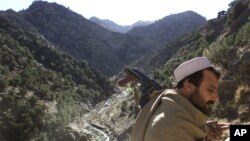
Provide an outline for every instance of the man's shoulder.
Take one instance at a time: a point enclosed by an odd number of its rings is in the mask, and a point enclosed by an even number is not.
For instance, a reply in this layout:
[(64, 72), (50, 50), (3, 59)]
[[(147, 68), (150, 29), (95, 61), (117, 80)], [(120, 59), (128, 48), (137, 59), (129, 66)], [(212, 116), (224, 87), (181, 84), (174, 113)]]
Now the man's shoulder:
[(172, 89), (165, 89), (163, 92), (164, 95), (176, 95), (177, 94), (176, 90)]
[(189, 100), (182, 95), (177, 92), (176, 90), (172, 89), (167, 89), (163, 91), (161, 99), (164, 101), (165, 100), (170, 101), (168, 100), (175, 102), (175, 103), (181, 105), (179, 106), (184, 106), (184, 107), (192, 105)]

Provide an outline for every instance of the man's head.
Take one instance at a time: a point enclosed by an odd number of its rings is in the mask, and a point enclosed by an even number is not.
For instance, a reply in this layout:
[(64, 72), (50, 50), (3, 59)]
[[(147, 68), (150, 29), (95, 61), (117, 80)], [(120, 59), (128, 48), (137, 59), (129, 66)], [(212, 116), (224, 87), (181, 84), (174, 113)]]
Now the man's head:
[(203, 57), (198, 57), (191, 60), (187, 61), (183, 63), (177, 67), (174, 73), (177, 83), (177, 87), (181, 94), (183, 95), (190, 100), (191, 103), (201, 111), (207, 115), (210, 111), (211, 106), (214, 102), (219, 100), (218, 89), (219, 77), (220, 79), (220, 73), (219, 73), (215, 70), (207, 59)]

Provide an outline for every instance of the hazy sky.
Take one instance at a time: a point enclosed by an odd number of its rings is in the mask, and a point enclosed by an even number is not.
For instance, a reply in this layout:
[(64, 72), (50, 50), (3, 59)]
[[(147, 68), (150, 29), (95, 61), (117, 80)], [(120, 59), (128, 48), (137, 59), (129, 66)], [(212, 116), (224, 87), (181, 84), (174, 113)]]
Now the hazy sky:
[[(140, 20), (147, 21), (153, 21), (162, 18), (171, 14), (175, 14), (189, 10), (191, 10), (200, 14), (208, 19), (216, 18), (219, 11), (228, 9), (228, 5), (232, 0), (46, 0), (50, 2), (55, 2), (71, 9), (71, 10), (80, 14), (86, 18), (91, 18), (89, 17), (95, 16), (101, 19), (108, 19), (113, 21), (121, 25), (127, 25), (132, 24)], [(31, 5), (34, 0), (0, 0), (0, 10), (5, 10), (10, 8), (16, 11), (23, 10), (21, 9), (26, 9)]]

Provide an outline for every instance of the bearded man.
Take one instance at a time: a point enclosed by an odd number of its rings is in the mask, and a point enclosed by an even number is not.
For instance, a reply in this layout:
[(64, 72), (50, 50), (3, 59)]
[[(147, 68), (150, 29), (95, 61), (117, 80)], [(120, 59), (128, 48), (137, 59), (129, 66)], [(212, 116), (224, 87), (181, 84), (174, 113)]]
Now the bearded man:
[(167, 89), (162, 93), (158, 96), (150, 100), (141, 110), (136, 120), (132, 133), (131, 137), (131, 141), (203, 141), (207, 141), (219, 138), (222, 133), (222, 130), (225, 128), (223, 124), (218, 124), (215, 122), (207, 122), (207, 115), (211, 110), (212, 105), (219, 100), (218, 88), (220, 76), (220, 74), (211, 64), (207, 58), (203, 57), (198, 57), (187, 61), (179, 65), (174, 71), (174, 76), (176, 80), (177, 85), (175, 90)]

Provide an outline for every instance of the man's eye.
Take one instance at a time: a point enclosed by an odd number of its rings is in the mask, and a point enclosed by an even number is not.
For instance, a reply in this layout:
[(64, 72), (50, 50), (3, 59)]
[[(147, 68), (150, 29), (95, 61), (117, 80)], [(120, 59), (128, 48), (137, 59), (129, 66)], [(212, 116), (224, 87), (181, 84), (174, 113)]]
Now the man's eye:
[(209, 89), (207, 90), (211, 93), (215, 92), (213, 91), (215, 90)]

